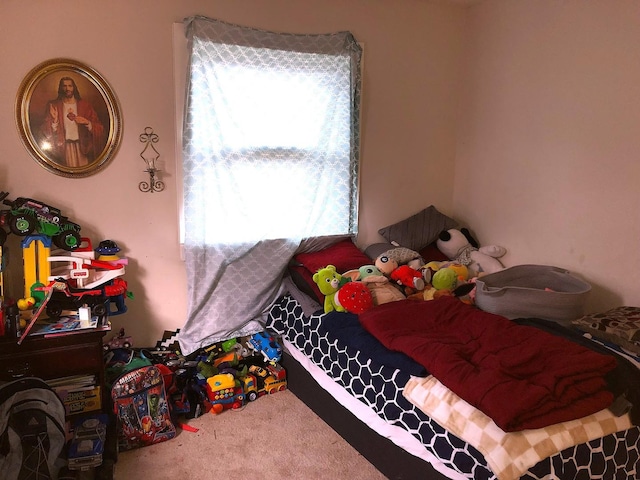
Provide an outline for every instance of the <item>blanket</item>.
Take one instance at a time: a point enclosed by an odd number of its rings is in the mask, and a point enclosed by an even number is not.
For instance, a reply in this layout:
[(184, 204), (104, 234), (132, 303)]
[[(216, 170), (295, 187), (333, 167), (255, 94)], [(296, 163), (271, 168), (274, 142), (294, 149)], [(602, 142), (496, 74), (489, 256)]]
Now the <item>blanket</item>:
[(467, 403), (448, 389), (432, 376), (422, 378), (412, 377), (405, 386), (403, 392), (404, 397), (445, 428), (480, 451), (499, 480), (517, 480), (541, 460), (571, 447), (617, 432), (629, 429), (632, 425), (628, 414), (617, 417), (609, 409), (604, 409), (594, 414), (575, 420), (560, 423), (539, 429), (508, 433), (503, 431), (487, 416)]
[(604, 376), (617, 365), (615, 358), (597, 353), (582, 346), (532, 327), (518, 325), (504, 317), (479, 310), (452, 297), (444, 297), (428, 302), (405, 300), (377, 306), (359, 315), (360, 323), (387, 348), (405, 353), (423, 366), (444, 385), (463, 399), (490, 417), (504, 432), (542, 428), (553, 424), (576, 419), (592, 414), (609, 406), (613, 400), (613, 394), (607, 390)]
[(359, 351), (362, 356), (377, 364), (400, 370), (410, 375), (419, 376), (424, 376), (428, 374), (422, 366), (403, 353), (389, 350), (384, 346), (372, 335), (363, 328), (358, 319), (357, 315), (353, 313), (333, 311), (323, 315), (318, 328), (321, 333), (325, 333), (330, 338), (337, 341), (339, 345), (345, 345)]

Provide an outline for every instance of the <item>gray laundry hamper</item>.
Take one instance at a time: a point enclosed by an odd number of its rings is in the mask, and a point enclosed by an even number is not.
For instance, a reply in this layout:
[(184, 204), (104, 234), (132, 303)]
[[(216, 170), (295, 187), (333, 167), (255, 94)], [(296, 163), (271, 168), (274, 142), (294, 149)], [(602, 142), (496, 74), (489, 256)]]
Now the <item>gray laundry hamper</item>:
[(571, 274), (566, 270), (558, 267), (543, 265), (519, 265), (477, 278), (475, 300), (477, 307), (485, 311), (501, 315), (511, 319), (518, 318), (539, 318), (555, 321), (564, 325), (569, 325), (571, 321), (583, 316), (586, 301), (591, 289), (591, 285)]

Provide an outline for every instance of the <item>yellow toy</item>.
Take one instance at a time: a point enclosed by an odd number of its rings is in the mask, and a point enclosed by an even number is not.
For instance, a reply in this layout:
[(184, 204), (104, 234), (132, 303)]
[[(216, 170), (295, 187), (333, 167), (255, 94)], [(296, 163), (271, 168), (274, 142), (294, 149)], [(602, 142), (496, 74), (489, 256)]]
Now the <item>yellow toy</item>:
[(37, 286), (47, 285), (49, 283), (50, 269), (48, 258), (50, 256), (51, 240), (49, 237), (42, 235), (32, 235), (24, 238), (21, 243), (23, 251), (24, 285), (24, 298), (35, 297), (38, 299), (33, 290), (34, 285)]
[(346, 309), (336, 302), (335, 295), (342, 283), (342, 275), (336, 272), (336, 266), (328, 265), (327, 266), (317, 271), (313, 276), (313, 280), (317, 285), (322, 294), (325, 295), (324, 308), (324, 312), (327, 313), (334, 311), (344, 312)]
[(35, 298), (30, 296), (30, 297), (19, 299), (16, 302), (19, 309), (19, 310), (24, 311), (32, 309), (35, 306), (36, 302)]

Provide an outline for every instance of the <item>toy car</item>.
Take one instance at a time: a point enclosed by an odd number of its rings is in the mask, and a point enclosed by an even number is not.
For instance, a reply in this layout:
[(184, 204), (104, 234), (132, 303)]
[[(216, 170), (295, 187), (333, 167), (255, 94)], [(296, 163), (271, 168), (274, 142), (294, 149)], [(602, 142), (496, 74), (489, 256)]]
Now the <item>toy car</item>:
[(249, 367), (249, 371), (257, 376), (264, 378), (266, 378), (268, 374), (268, 371), (261, 367), (256, 365), (252, 365)]
[(108, 418), (106, 414), (100, 414), (86, 418), (82, 418), (74, 424), (74, 435), (73, 439), (70, 443), (68, 453), (68, 468), (71, 470), (84, 470), (101, 464), (106, 438), (106, 433)]
[(281, 360), (282, 352), (282, 348), (277, 343), (273, 337), (266, 332), (258, 332), (249, 339), (249, 347), (258, 352), (261, 352), (267, 362), (278, 362)]
[(3, 204), (10, 206), (11, 209), (0, 212), (0, 223), (8, 225), (11, 233), (21, 236), (26, 236), (36, 232), (52, 238), (54, 244), (63, 250), (72, 251), (81, 245), (80, 226), (62, 215), (59, 209), (30, 198), (20, 197), (13, 201), (7, 200), (8, 192), (0, 192), (0, 198)]
[(113, 349), (126, 348), (131, 348), (132, 344), (132, 336), (126, 336), (124, 328), (121, 328), (118, 335), (114, 336), (111, 340), (103, 345), (103, 350), (108, 351)]

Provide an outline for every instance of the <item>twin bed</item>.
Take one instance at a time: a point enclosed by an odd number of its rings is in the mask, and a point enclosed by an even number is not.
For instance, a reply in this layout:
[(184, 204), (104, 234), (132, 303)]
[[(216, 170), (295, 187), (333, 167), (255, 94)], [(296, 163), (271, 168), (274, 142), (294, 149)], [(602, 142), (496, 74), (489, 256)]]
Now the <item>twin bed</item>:
[[(381, 305), (361, 314), (331, 312), (324, 313), (308, 276), (318, 265), (335, 264), (342, 272), (372, 262), (372, 258), (356, 248), (350, 239), (333, 240), (295, 257), (283, 294), (268, 312), (266, 326), (283, 341), (290, 389), (390, 479), (595, 479), (626, 479), (640, 476), (639, 437), (640, 375), (635, 357), (628, 352), (587, 338), (579, 331), (537, 318), (507, 320), (449, 297), (431, 301), (402, 300)], [(423, 257), (434, 252), (420, 251)]]

